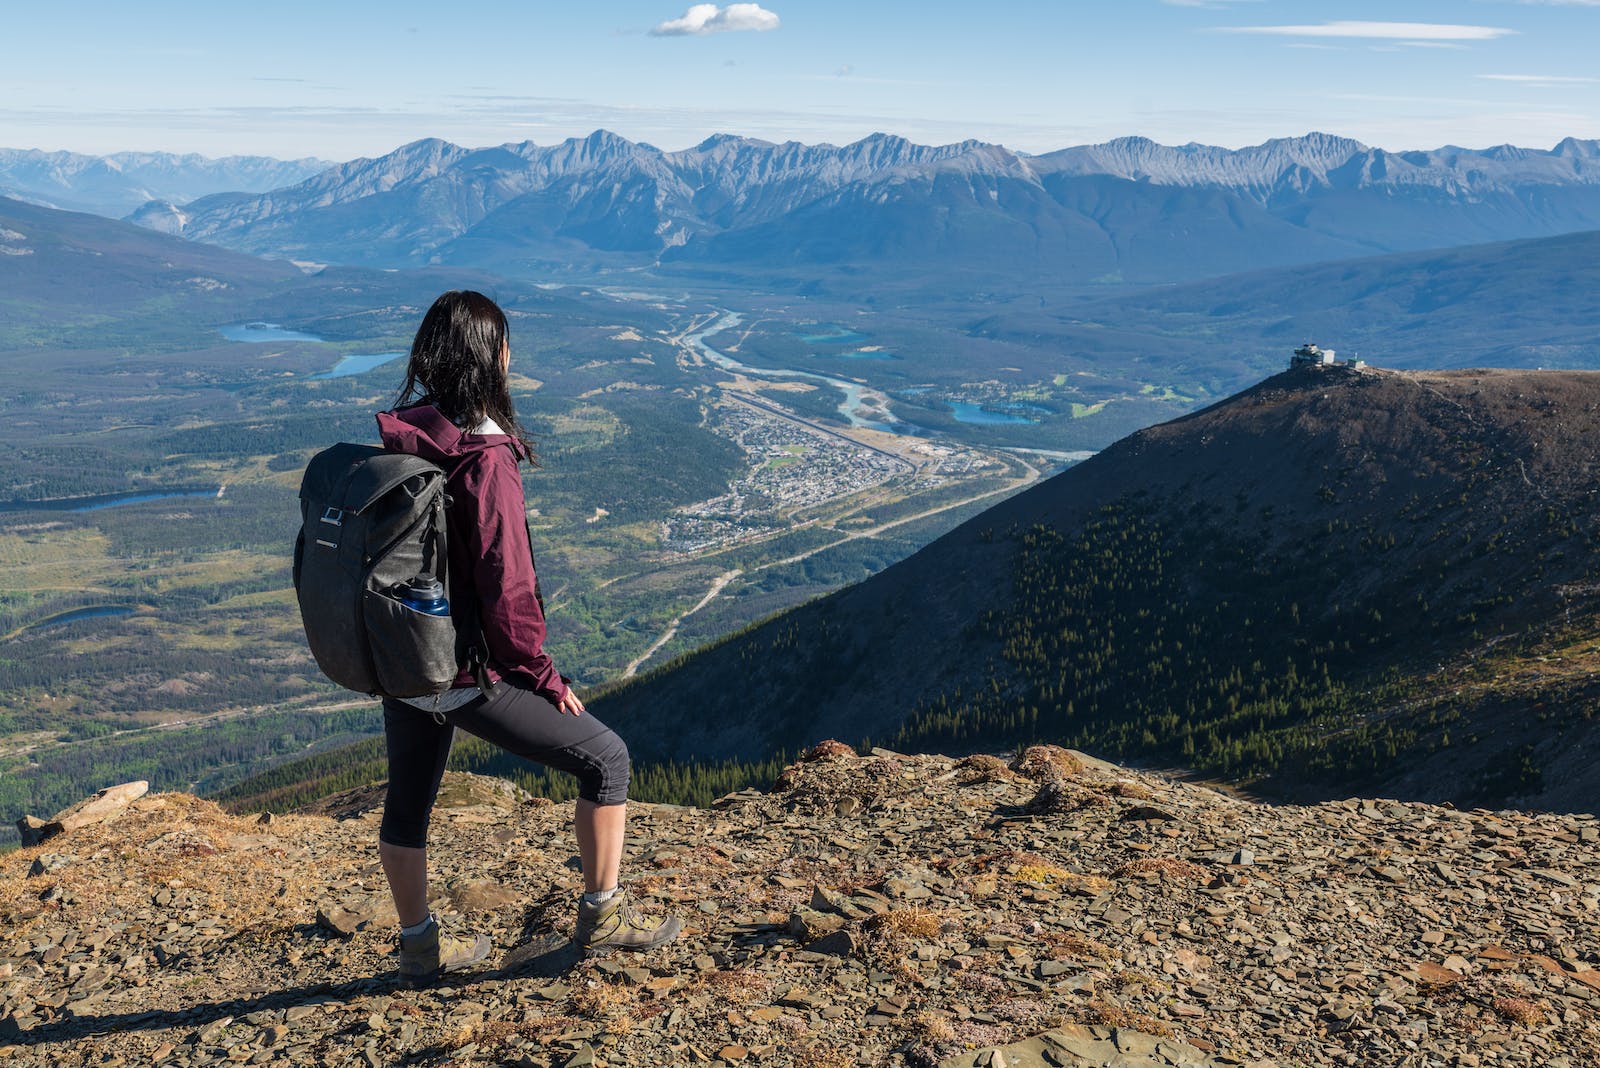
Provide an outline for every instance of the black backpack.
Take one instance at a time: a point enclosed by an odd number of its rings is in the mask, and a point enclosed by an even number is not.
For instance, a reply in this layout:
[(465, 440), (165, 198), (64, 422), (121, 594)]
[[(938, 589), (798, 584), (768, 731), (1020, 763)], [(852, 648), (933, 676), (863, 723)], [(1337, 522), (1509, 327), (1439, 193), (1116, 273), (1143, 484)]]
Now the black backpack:
[(450, 604), (452, 615), (430, 615), (406, 606), (401, 599), (414, 580), (436, 579), (448, 591), (445, 470), (418, 456), (343, 442), (314, 455), (305, 472), (300, 491), (302, 526), (294, 548), (293, 579), (309, 647), (320, 668), (334, 682), (353, 691), (388, 697), (419, 697), (449, 690), (462, 664), (472, 665), (483, 686), (482, 658), (472, 638), (476, 631), (474, 605)]

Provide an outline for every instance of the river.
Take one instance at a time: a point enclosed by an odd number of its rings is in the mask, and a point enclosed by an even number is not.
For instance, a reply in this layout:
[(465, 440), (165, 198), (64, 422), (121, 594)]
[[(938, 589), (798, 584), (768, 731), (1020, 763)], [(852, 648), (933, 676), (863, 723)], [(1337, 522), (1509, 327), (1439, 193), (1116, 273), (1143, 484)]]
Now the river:
[(820, 383), (841, 391), (845, 396), (838, 408), (839, 413), (852, 427), (872, 429), (897, 434), (930, 434), (928, 430), (901, 421), (889, 410), (888, 397), (881, 391), (859, 383), (807, 371), (762, 368), (745, 364), (712, 348), (705, 340), (708, 335), (737, 328), (742, 322), (742, 317), (738, 312), (725, 311), (718, 318), (685, 338), (706, 360), (723, 369), (755, 377), (803, 379)]

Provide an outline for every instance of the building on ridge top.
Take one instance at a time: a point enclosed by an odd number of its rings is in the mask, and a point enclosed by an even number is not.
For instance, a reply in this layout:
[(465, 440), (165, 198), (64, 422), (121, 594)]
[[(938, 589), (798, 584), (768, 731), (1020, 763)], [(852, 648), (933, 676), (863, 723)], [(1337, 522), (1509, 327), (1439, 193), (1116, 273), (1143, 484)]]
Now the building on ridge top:
[(1334, 349), (1323, 349), (1313, 341), (1294, 349), (1290, 361), (1290, 370), (1305, 367), (1346, 367), (1357, 369), (1365, 367), (1365, 362), (1358, 357), (1347, 360), (1339, 360)]

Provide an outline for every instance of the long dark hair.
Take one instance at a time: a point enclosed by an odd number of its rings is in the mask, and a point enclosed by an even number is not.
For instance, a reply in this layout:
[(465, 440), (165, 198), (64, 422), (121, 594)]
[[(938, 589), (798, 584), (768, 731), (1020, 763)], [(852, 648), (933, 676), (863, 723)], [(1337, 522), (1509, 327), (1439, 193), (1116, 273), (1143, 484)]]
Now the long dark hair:
[(531, 465), (538, 463), (531, 440), (517, 419), (501, 359), (510, 336), (506, 316), (493, 300), (472, 290), (455, 290), (440, 295), (427, 312), (415, 336), (406, 370), (406, 379), (394, 403), (397, 408), (411, 403), (430, 402), (454, 423), (470, 431), (486, 418), (491, 419), (508, 435), (520, 442)]

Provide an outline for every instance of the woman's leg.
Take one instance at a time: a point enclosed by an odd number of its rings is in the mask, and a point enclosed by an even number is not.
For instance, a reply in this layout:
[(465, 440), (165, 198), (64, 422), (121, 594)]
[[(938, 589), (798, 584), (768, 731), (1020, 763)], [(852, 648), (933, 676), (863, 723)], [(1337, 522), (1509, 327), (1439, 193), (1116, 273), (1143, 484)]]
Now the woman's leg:
[(574, 829), (583, 869), (585, 888), (590, 891), (611, 889), (617, 885), (625, 833), (627, 787), (631, 773), (627, 747), (617, 735), (588, 712), (578, 717), (563, 713), (539, 694), (501, 682), (490, 700), (472, 703), (446, 715), (454, 725), (525, 759), (574, 774), (580, 782)]
[(425, 848), (412, 848), (399, 846), (380, 840), (379, 847), (380, 859), (393, 896), (400, 925), (404, 928), (413, 927), (427, 919), (429, 912), (427, 896), (427, 865)]
[[(486, 959), (492, 950), (490, 938), (481, 935), (464, 939), (443, 933), (437, 924), (429, 922), (426, 843), (429, 820), (453, 739), (454, 727), (437, 722), (431, 714), (400, 702), (384, 701), (386, 746), (389, 759), (389, 782), (379, 840), (380, 860), (393, 896), (402, 931), (399, 941), (399, 972), (402, 985), (415, 988), (435, 981), (440, 974), (476, 965)], [(408, 935), (404, 930), (427, 924)]]
[(385, 734), (389, 777), (379, 841), (380, 858), (402, 927), (413, 926), (428, 917), (426, 841), (430, 816), (453, 739), (454, 727), (436, 722), (430, 714), (400, 702), (384, 701)]
[(581, 798), (576, 801), (575, 832), (583, 869), (585, 891), (592, 892), (613, 889), (619, 885), (621, 858), (625, 836), (626, 804), (603, 805)]
[[(575, 833), (582, 865), (586, 895), (580, 900), (574, 940), (588, 953), (618, 949), (645, 950), (669, 940), (679, 933), (682, 922), (672, 915), (656, 922), (635, 911), (617, 882), (625, 836), (627, 788), (631, 770), (626, 746), (616, 734), (588, 713), (578, 716), (564, 714), (542, 697), (502, 682), (491, 700), (466, 706), (449, 717), (456, 725), (526, 759), (575, 774), (579, 781), (580, 796), (575, 810)], [(593, 898), (603, 891), (611, 891), (602, 902)]]

